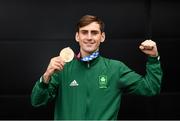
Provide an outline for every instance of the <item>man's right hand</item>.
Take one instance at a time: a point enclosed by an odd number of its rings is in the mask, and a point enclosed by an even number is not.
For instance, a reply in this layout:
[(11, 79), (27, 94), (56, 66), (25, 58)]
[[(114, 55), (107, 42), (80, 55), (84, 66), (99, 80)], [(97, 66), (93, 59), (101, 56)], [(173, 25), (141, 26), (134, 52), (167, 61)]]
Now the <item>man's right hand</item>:
[(51, 59), (46, 71), (43, 75), (43, 82), (47, 84), (48, 84), (52, 74), (56, 71), (60, 71), (63, 70), (65, 63), (61, 57), (59, 56), (55, 57), (54, 57)]

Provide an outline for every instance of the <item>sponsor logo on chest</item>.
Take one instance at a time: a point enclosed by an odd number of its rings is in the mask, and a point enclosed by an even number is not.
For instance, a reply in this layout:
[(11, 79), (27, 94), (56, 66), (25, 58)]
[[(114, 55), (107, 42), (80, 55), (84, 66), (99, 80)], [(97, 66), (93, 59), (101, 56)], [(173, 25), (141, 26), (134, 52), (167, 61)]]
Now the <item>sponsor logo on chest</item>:
[[(99, 75), (98, 77), (98, 81), (97, 81), (99, 88), (107, 88), (108, 84), (107, 76), (105, 75)], [(78, 82), (75, 80), (74, 80), (68, 85), (71, 87), (75, 87), (79, 86)], [(88, 81), (87, 82), (88, 84)]]

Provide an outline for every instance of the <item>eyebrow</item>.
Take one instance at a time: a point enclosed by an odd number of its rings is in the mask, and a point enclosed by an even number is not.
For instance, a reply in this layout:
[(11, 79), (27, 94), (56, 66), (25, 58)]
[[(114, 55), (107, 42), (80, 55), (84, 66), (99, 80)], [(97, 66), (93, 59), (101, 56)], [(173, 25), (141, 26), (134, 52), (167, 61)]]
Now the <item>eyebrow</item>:
[[(91, 33), (92, 32), (99, 32), (101, 31), (95, 30), (90, 30)], [(81, 30), (79, 31), (85, 32), (90, 31), (88, 30)]]

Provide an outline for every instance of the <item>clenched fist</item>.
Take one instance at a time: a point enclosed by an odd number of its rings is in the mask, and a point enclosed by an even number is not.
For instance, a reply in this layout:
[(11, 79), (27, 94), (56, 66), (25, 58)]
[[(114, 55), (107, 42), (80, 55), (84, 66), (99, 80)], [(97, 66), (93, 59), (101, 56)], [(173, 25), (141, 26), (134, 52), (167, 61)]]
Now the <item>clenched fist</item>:
[(154, 41), (150, 40), (145, 40), (144, 43), (143, 41), (139, 47), (141, 51), (148, 55), (153, 57), (157, 57), (158, 56), (158, 52), (156, 43)]

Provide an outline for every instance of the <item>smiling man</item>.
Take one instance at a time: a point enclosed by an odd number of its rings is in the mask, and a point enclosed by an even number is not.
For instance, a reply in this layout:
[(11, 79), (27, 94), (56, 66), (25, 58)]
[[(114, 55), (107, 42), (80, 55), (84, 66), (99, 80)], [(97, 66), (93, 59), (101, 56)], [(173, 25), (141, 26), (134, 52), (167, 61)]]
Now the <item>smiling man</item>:
[(105, 39), (104, 24), (102, 20), (95, 16), (90, 15), (86, 15), (81, 18), (77, 24), (75, 38), (78, 43), (80, 47), (80, 51), (78, 55), (71, 61), (66, 63), (61, 56), (53, 57), (48, 65), (47, 69), (40, 79), (36, 83), (32, 91), (31, 99), (32, 105), (37, 107), (44, 105), (53, 100), (55, 101), (55, 106), (54, 119), (57, 120), (113, 120), (117, 119), (118, 112), (120, 107), (121, 97), (124, 92), (129, 93), (146, 96), (152, 96), (160, 93), (160, 89), (162, 76), (162, 71), (159, 58), (158, 51), (157, 47), (155, 42), (151, 40), (146, 40), (140, 44), (139, 49), (147, 55), (146, 73), (145, 77), (139, 74), (132, 70), (122, 62), (118, 60), (109, 59), (101, 56), (99, 52), (99, 46)]
[[(103, 23), (101, 23), (93, 22), (85, 26), (82, 25), (84, 24), (80, 25), (78, 25), (82, 28), (79, 28), (79, 30), (77, 30), (76, 35), (76, 41), (79, 42), (81, 55), (83, 57), (90, 55), (94, 52), (98, 50), (101, 42), (104, 42), (105, 38), (105, 34), (102, 29), (103, 28), (104, 28), (103, 25), (104, 27)], [(100, 28), (100, 24), (103, 24), (101, 25), (102, 27), (102, 28)], [(84, 27), (82, 27), (80, 26), (83, 26)], [(79, 24), (81, 24), (80, 22)]]

